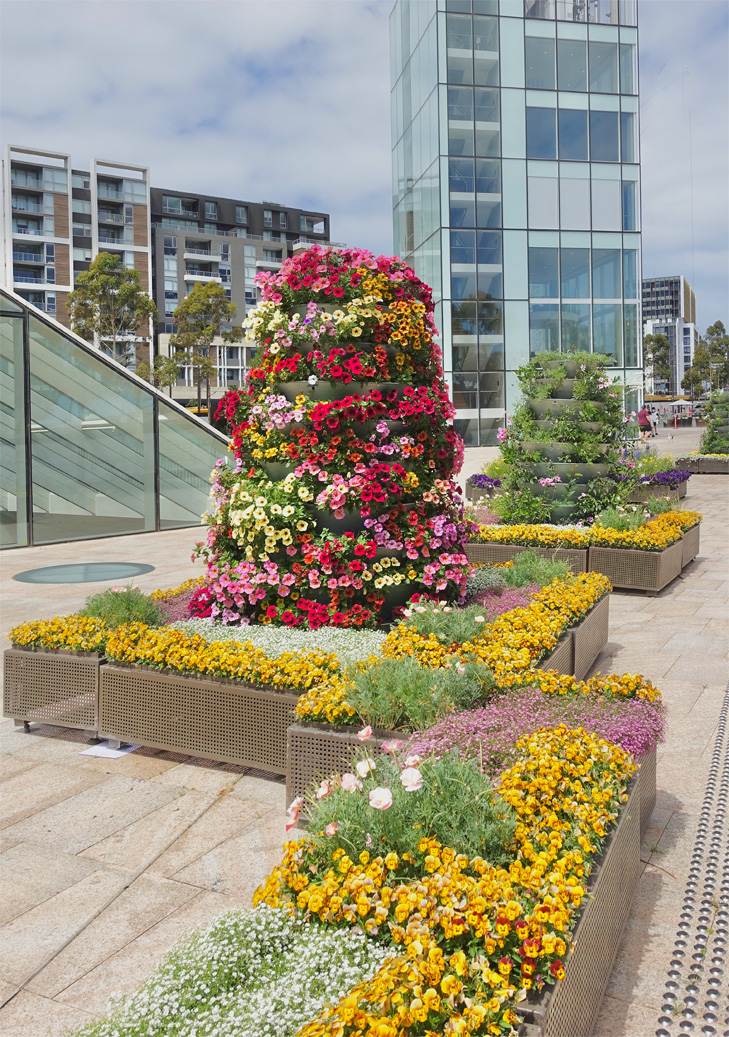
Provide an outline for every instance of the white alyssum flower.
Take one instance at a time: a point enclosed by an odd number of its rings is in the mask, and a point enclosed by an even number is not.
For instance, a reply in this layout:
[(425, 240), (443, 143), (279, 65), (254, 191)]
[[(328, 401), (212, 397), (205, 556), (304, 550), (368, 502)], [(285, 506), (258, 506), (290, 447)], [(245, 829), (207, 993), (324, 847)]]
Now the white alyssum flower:
[(261, 907), (251, 911), (237, 911), (222, 915), (170, 953), (137, 992), (110, 1003), (110, 1017), (92, 1022), (77, 1031), (76, 1037), (293, 1037), (304, 1024), (314, 1018), (324, 1006), (336, 1003), (349, 989), (373, 975), (391, 952), (371, 941), (359, 930), (324, 929), (292, 918), (284, 910)]

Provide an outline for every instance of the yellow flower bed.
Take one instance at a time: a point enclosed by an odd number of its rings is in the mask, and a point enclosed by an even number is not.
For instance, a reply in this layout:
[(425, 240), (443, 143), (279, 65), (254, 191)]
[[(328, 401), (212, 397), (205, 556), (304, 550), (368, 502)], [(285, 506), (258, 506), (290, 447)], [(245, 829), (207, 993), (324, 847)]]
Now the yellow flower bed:
[(164, 600), (185, 592), (194, 590), (203, 584), (204, 576), (193, 577), (186, 580), (176, 588), (158, 589), (151, 592), (150, 597), (154, 600)]
[(683, 531), (701, 520), (700, 513), (694, 512), (670, 511), (656, 517), (635, 531), (621, 531), (607, 528), (597, 524), (583, 529), (558, 527), (537, 524), (499, 525), (481, 525), (474, 542), (509, 544), (547, 548), (586, 548), (590, 546), (602, 546), (659, 551), (680, 539)]
[(627, 798), (626, 785), (635, 768), (630, 755), (617, 746), (594, 735), (561, 726), (522, 738), (517, 744), (522, 753), (516, 764), (501, 775), (499, 791), (517, 814), (514, 859), (507, 870), (479, 858), (470, 859), (430, 838), (421, 839), (417, 856), (372, 856), (364, 847), (354, 847), (350, 856), (335, 849), (326, 872), (310, 870), (306, 839), (286, 844), (282, 861), (255, 894), (253, 903), (287, 907), (294, 913), (326, 924), (360, 926), (372, 935), (387, 933), (403, 955), (385, 963), (372, 979), (359, 985), (301, 1030), (299, 1037), (352, 1037), (363, 1033), (397, 1037), (426, 1033), (477, 1034), (510, 1032), (517, 1021), (513, 1008), (529, 989), (563, 977), (571, 925), (586, 893), (586, 882), (609, 828)]
[(102, 619), (72, 615), (58, 616), (48, 620), (37, 620), (21, 624), (9, 630), (9, 638), (14, 646), (35, 647), (50, 650), (63, 650), (79, 652), (103, 653), (108, 638), (111, 632)]
[(320, 688), (330, 687), (334, 694), (343, 682), (339, 672), (339, 660), (334, 654), (315, 651), (306, 653), (285, 653), (277, 658), (270, 658), (250, 642), (215, 641), (210, 643), (198, 635), (167, 627), (152, 628), (139, 623), (122, 625), (110, 634), (106, 647), (107, 658), (121, 663), (192, 674), (209, 675), (237, 680), (252, 685), (271, 687), (287, 687), (304, 690), (316, 686)]

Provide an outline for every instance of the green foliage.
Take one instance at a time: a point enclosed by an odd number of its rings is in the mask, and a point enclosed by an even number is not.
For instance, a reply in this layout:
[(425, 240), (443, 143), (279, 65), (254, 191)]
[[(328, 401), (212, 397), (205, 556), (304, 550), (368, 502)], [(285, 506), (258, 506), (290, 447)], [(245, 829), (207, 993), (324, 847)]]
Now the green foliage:
[(649, 514), (641, 505), (628, 505), (624, 506), (618, 505), (603, 509), (596, 517), (596, 524), (608, 528), (621, 531), (635, 531), (644, 524)]
[(175, 360), (179, 363), (191, 366), (195, 373), (197, 391), (198, 413), (201, 406), (201, 380), (208, 384), (207, 405), (209, 410), (209, 379), (217, 367), (212, 350), (215, 338), (220, 337), (225, 344), (242, 340), (242, 328), (221, 329), (235, 318), (236, 306), (227, 299), (223, 286), (215, 282), (204, 284), (198, 283), (176, 308), (172, 316), (177, 329), (170, 339), (170, 347), (176, 350)]
[(158, 355), (154, 359), (151, 367), (146, 363), (138, 364), (136, 368), (137, 375), (149, 382), (157, 388), (169, 388), (176, 383), (181, 368), (173, 357)]
[(443, 644), (447, 645), (464, 643), (483, 633), (484, 623), (483, 610), (477, 605), (461, 608), (454, 607), (438, 602), (425, 601), (406, 610), (406, 626), (415, 630), (424, 637), (434, 636)]
[(104, 620), (111, 629), (126, 623), (139, 622), (151, 626), (159, 625), (162, 621), (161, 613), (154, 601), (135, 587), (130, 586), (122, 588), (111, 588), (88, 598), (85, 604), (78, 614)]
[(502, 570), (504, 575), (504, 580), (507, 585), (513, 587), (522, 587), (535, 582), (541, 586), (549, 585), (555, 578), (563, 579), (569, 575), (571, 571), (569, 566), (566, 562), (554, 559), (549, 559), (533, 551), (525, 551), (516, 555), (512, 566)]
[(659, 379), (663, 380), (671, 378), (670, 353), (670, 342), (665, 335), (660, 333), (644, 336), (643, 343), (644, 367), (646, 372), (650, 372), (653, 382)]
[[(121, 256), (102, 252), (91, 263), (88, 270), (75, 275), (75, 290), (68, 295), (68, 312), (72, 330), (90, 342), (97, 337), (111, 344), (112, 355), (116, 357), (116, 346), (118, 337), (127, 336), (148, 339), (150, 334), (149, 321), (158, 319), (158, 312), (154, 303), (141, 286), (139, 271), (124, 267)], [(131, 362), (135, 352), (131, 345), (122, 361), (126, 363)]]
[(480, 565), (474, 569), (473, 574), (467, 578), (466, 593), (467, 598), (474, 595), (491, 589), (500, 588), (506, 585), (505, 570), (501, 567), (497, 567), (489, 565)]
[(706, 427), (701, 439), (700, 448), (701, 452), (706, 454), (715, 453), (721, 454), (729, 452), (729, 435), (726, 430), (729, 425), (729, 393), (716, 393), (712, 397), (706, 411)]
[[(482, 774), (474, 761), (464, 760), (456, 753), (445, 754), (440, 760), (410, 758), (423, 778), (420, 787), (412, 791), (405, 789), (401, 776), (410, 777), (395, 759), (380, 755), (375, 758), (364, 749), (352, 770), (363, 787), (348, 791), (334, 783), (331, 791), (321, 799), (310, 794), (310, 832), (314, 834), (314, 858), (326, 863), (338, 847), (357, 860), (363, 845), (371, 845), (370, 856), (414, 854), (422, 838), (432, 838), (471, 858), (479, 856), (497, 865), (505, 865), (509, 859), (515, 831), (515, 817), (511, 809), (494, 790), (489, 778)], [(385, 810), (370, 806), (369, 793), (376, 788), (391, 790), (393, 804)], [(325, 834), (329, 825), (338, 827), (331, 836)]]
[(377, 658), (353, 667), (347, 672), (352, 684), (345, 697), (365, 724), (384, 730), (413, 730), (429, 727), (439, 716), (473, 706), (474, 702), (488, 694), (494, 685), (491, 670), (478, 662), (458, 667), (434, 669), (422, 667), (412, 658)]
[(551, 503), (544, 498), (538, 496), (528, 489), (511, 489), (507, 492), (495, 497), (492, 504), (493, 509), (501, 521), (508, 524), (529, 523), (527, 524), (549, 522), (551, 514)]

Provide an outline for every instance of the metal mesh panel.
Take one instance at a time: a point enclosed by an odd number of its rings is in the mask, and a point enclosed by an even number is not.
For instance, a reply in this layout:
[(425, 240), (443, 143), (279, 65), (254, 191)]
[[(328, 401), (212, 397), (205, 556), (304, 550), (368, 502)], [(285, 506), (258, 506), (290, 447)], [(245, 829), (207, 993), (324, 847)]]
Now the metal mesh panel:
[(153, 747), (261, 769), (282, 775), (286, 773), (286, 730), (293, 721), (298, 695), (289, 689), (280, 691), (250, 687), (237, 682), (170, 675), (140, 668), (130, 669), (105, 664), (101, 669), (99, 704), (99, 733), (103, 736)]
[(672, 500), (677, 500), (680, 495), (677, 487), (675, 488), (667, 486), (645, 486), (633, 491), (628, 498), (628, 502), (633, 503), (641, 503), (657, 497), (664, 498), (668, 497)]
[(527, 549), (520, 545), (468, 543), (466, 547), (466, 553), (468, 560), (473, 564), (492, 563), (501, 563), (510, 560)]
[(572, 631), (574, 659), (574, 674), (579, 681), (585, 678), (608, 638), (609, 618), (609, 594), (607, 594), (593, 607), (581, 623)]
[(699, 460), (699, 466), (698, 471), (702, 474), (729, 474), (729, 459), (701, 457)]
[(684, 481), (678, 484), (678, 497), (683, 498), (687, 496), (687, 491), (688, 481)]
[(93, 731), (98, 728), (98, 696), (100, 656), (62, 652), (9, 649), (4, 652), (4, 716), (13, 718)]
[(696, 525), (688, 530), (684, 533), (682, 544), (683, 546), (682, 559), (682, 567), (684, 567), (692, 561), (698, 553), (700, 548), (700, 522)]
[(640, 763), (639, 779), (641, 800), (640, 805), (640, 834), (642, 839), (648, 827), (655, 806), (656, 798), (657, 774), (657, 752), (655, 748), (651, 752), (636, 761)]
[(520, 1005), (517, 1011), (527, 1024), (521, 1032), (540, 1037), (591, 1037), (595, 1020), (599, 1010), (629, 912), (639, 876), (640, 822), (641, 794), (637, 778), (633, 784), (630, 796), (611, 838), (599, 869), (592, 874), (589, 886), (590, 896), (586, 901), (573, 935), (573, 951), (565, 962), (566, 978), (536, 1005)]
[(573, 650), (572, 635), (569, 631), (557, 645), (551, 654), (539, 661), (538, 665), (539, 669), (547, 670), (554, 669), (560, 674), (569, 675), (573, 675)]
[[(288, 732), (287, 804), (325, 777), (347, 770), (358, 747), (362, 745), (353, 730), (343, 730), (326, 724), (302, 724), (289, 727)], [(381, 746), (384, 740), (397, 737), (393, 732), (379, 731), (367, 743), (368, 748)]]
[(642, 590), (658, 592), (680, 574), (682, 563), (683, 545), (681, 540), (659, 552), (617, 548), (589, 547), (589, 566), (590, 570), (602, 573), (607, 576), (614, 587)]

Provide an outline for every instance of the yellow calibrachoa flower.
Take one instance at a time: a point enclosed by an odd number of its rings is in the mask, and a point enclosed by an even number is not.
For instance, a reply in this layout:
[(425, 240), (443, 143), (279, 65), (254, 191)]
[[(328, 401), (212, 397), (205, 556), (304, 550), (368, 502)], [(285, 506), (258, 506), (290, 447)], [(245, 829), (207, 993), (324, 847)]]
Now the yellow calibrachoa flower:
[(186, 580), (176, 588), (158, 589), (151, 592), (150, 597), (154, 600), (164, 600), (185, 592), (194, 590), (199, 586), (201, 586), (205, 577), (201, 575), (197, 577), (191, 578)]

